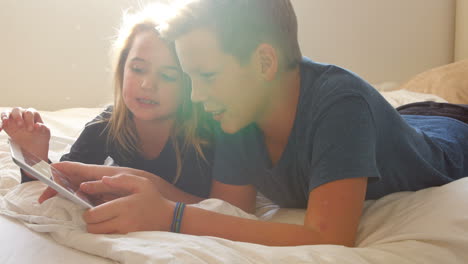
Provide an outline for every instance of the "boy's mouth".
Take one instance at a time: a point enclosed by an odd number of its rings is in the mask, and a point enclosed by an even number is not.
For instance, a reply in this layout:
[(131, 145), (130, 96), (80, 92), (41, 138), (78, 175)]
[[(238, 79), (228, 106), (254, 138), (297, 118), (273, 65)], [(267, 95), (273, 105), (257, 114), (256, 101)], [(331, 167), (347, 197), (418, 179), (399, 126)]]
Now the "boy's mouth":
[(209, 112), (213, 115), (213, 119), (217, 120), (215, 121), (220, 121), (223, 117), (226, 110), (221, 110), (217, 111), (211, 111)]

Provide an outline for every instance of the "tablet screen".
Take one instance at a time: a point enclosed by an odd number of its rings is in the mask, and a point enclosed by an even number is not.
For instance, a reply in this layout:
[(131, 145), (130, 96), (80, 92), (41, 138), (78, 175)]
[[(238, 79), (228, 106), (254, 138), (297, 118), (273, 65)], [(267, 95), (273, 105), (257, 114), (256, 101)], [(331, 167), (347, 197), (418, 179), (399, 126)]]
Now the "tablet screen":
[(39, 160), (34, 156), (29, 153), (22, 150), (24, 160), (27, 164), (40, 173), (44, 176), (55, 182), (59, 184), (70, 192), (75, 193), (79, 186), (74, 186), (61, 172), (55, 169), (48, 163), (43, 160)]
[(79, 186), (75, 185), (61, 172), (53, 167), (47, 162), (39, 158), (25, 149), (10, 141), (11, 151), (13, 159), (19, 166), (34, 177), (43, 182), (58, 192), (71, 200), (76, 202), (78, 197), (83, 201), (78, 201), (79, 203), (87, 207), (91, 208), (93, 203), (90, 200), (83, 192), (79, 191)]

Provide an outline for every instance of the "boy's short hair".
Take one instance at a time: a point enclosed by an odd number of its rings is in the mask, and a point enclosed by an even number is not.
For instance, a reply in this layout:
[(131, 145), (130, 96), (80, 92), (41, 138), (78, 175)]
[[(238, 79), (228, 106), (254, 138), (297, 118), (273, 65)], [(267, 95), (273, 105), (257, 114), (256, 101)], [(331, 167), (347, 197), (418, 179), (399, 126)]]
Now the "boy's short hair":
[(241, 64), (246, 63), (260, 43), (269, 43), (279, 51), (280, 65), (284, 64), (282, 68), (287, 70), (297, 67), (302, 57), (298, 41), (297, 19), (290, 0), (185, 0), (183, 4), (176, 5), (175, 16), (167, 21), (167, 26), (162, 31), (162, 36), (174, 41), (182, 35), (198, 28), (212, 29), (220, 42), (223, 51), (236, 57)]

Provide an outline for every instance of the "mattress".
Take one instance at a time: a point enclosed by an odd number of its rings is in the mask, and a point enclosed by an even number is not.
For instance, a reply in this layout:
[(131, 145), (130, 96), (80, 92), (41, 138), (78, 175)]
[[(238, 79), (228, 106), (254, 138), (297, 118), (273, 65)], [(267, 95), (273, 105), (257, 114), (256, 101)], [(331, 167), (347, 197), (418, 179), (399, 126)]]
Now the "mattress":
[[(19, 185), (19, 171), (9, 155), (6, 134), (2, 132), (0, 136), (0, 233), (0, 263), (207, 263), (382, 263), (468, 263), (468, 177), (443, 186), (412, 192), (395, 193), (374, 201), (367, 201), (358, 231), (356, 248), (332, 245), (309, 245), (293, 247), (272, 247), (205, 236), (196, 236), (166, 232), (137, 232), (124, 235), (98, 235), (86, 233), (81, 215), (84, 209), (60, 197), (55, 197), (39, 205), (36, 199), (46, 186), (38, 181)], [(85, 124), (102, 110), (98, 108), (74, 108), (51, 112), (41, 112), (45, 123), (50, 127), (52, 133), (50, 157), (52, 161), (57, 161), (61, 155), (67, 151)], [(306, 210), (298, 209), (280, 208), (261, 195), (257, 198), (257, 210), (253, 216), (221, 200), (209, 199), (196, 205), (202, 208), (236, 216), (275, 222), (302, 224)], [(381, 92), (394, 106), (424, 100), (444, 101), (437, 97), (403, 91)]]

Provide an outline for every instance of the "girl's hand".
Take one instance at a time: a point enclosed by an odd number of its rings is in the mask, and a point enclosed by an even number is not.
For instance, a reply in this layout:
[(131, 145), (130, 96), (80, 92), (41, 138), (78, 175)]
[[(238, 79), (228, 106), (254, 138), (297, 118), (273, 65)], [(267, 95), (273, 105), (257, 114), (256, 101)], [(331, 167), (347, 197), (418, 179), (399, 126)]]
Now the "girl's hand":
[[(61, 172), (61, 177), (66, 177), (67, 180), (74, 188), (76, 192), (82, 184), (89, 182), (100, 182), (101, 178), (105, 176), (112, 176), (124, 174), (129, 174), (147, 177), (148, 179), (157, 178), (155, 175), (142, 171), (134, 169), (122, 167), (116, 167), (97, 165), (92, 165), (75, 162), (62, 162), (51, 164), (55, 169)], [(90, 195), (89, 197), (95, 205), (110, 201), (128, 194), (127, 192), (119, 193), (113, 189), (109, 191), (108, 185), (90, 185), (93, 186), (98, 186), (94, 188), (104, 187), (106, 189), (93, 189), (86, 193)], [(41, 194), (38, 200), (41, 203), (54, 196), (58, 193), (53, 189), (49, 187)]]
[(88, 232), (97, 234), (114, 233), (124, 234), (129, 232), (158, 230), (159, 231), (169, 231), (170, 229), (174, 207), (174, 203), (163, 198), (154, 182), (146, 178), (128, 174), (123, 174), (111, 177), (103, 177), (101, 181), (97, 181), (84, 183), (80, 186), (81, 191), (93, 195), (101, 194), (104, 195), (123, 196), (88, 210), (83, 214), (83, 218), (87, 224), (87, 228)]
[(43, 124), (43, 121), (40, 115), (36, 110), (31, 108), (27, 109), (24, 109), (20, 107), (15, 107), (9, 112), (5, 112), (1, 113), (2, 124), (2, 128), (10, 137), (14, 141), (20, 146), (44, 160), (48, 160), (48, 155), (50, 135), (50, 131), (48, 127)]

